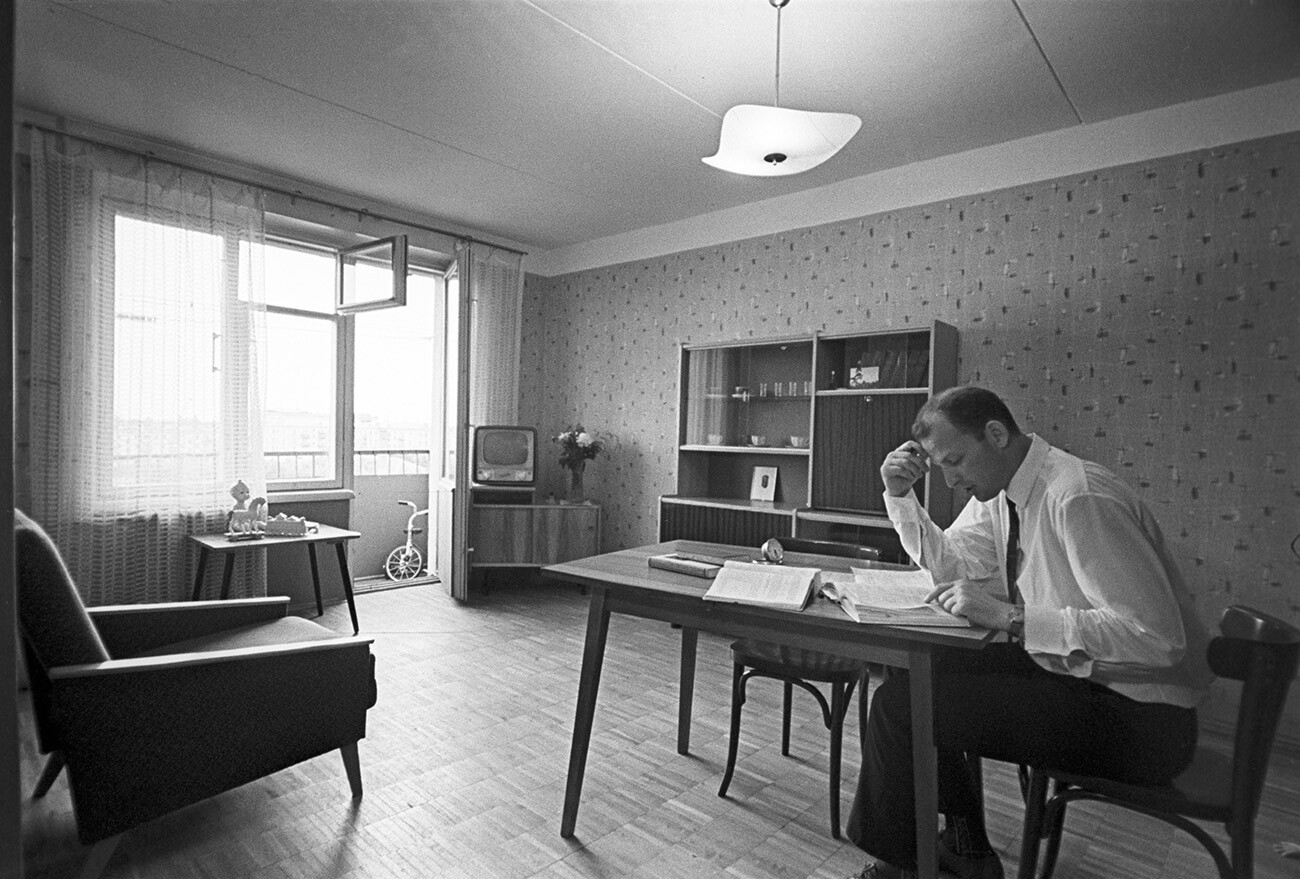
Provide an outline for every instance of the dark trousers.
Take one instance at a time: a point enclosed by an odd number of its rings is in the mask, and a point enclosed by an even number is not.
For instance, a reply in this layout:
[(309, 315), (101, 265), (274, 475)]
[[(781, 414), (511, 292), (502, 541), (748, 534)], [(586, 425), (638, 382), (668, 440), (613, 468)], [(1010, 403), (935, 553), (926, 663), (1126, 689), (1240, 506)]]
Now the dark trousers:
[[(1161, 783), (1173, 777), (1189, 763), (1196, 745), (1196, 711), (1163, 704), (1138, 702), (1096, 683), (1042, 670), (1018, 644), (996, 644), (979, 651), (955, 651), (940, 655), (936, 660), (934, 709), (940, 811), (983, 827), (983, 804), (977, 778), (969, 769), (968, 756), (1051, 767), (1139, 783)], [(846, 830), (850, 839), (874, 857), (907, 869), (915, 865), (915, 819), (909, 681), (906, 673), (892, 673), (877, 689), (872, 702), (859, 785)]]

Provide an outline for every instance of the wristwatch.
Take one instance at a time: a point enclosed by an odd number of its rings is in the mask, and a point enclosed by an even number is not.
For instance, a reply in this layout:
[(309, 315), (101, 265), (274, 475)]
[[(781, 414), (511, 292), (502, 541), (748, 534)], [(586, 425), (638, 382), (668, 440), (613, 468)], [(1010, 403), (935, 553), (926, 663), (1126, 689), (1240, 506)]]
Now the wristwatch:
[(1014, 604), (1009, 606), (1006, 631), (1016, 637), (1022, 637), (1024, 626), (1024, 605)]

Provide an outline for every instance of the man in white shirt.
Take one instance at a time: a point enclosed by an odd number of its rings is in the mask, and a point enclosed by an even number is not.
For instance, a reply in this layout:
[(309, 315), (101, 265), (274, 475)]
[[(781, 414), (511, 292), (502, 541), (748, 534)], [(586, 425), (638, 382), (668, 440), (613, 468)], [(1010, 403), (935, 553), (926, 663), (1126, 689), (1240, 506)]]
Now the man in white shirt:
[[(939, 801), (946, 820), (938, 854), (941, 866), (965, 879), (1001, 879), (1004, 871), (985, 834), (982, 801), (968, 760), (984, 757), (1016, 763), (1038, 764), (1142, 783), (1163, 783), (1186, 767), (1196, 746), (1196, 707), (1212, 677), (1204, 660), (1208, 639), (1157, 524), (1137, 495), (1109, 470), (1054, 448), (1038, 436), (1022, 434), (1004, 402), (990, 390), (969, 386), (950, 389), (929, 400), (916, 417), (912, 439), (889, 454), (882, 465), (886, 509), (905, 549), (938, 583), (931, 599), (973, 623), (1009, 633), (1009, 642), (941, 656), (935, 666), (935, 731), (939, 762)], [(847, 830), (850, 838), (875, 858), (859, 875), (887, 879), (912, 876), (916, 858), (909, 693), (906, 674), (895, 674), (880, 685), (873, 699), (860, 782)], [(950, 487), (963, 489), (972, 497), (950, 528), (939, 529), (920, 505), (911, 486), (937, 463)]]

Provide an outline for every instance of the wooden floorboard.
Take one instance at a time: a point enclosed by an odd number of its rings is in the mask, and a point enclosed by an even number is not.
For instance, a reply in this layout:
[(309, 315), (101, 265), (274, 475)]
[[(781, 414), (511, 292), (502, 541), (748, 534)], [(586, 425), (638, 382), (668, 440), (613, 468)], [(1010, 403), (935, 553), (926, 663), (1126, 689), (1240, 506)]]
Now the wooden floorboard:
[[(475, 605), (458, 605), (436, 583), (357, 596), (362, 632), (376, 638), (378, 698), (359, 749), (366, 795), (354, 806), (339, 753), (328, 754), (150, 823), (129, 833), (108, 865), (107, 879), (359, 879), (363, 877), (698, 879), (834, 879), (860, 869), (865, 855), (829, 835), (826, 768), (829, 740), (812, 699), (797, 693), (791, 758), (780, 756), (779, 684), (757, 680), (751, 685), (737, 768), (727, 799), (716, 797), (725, 761), (729, 718), (730, 661), (727, 640), (704, 634), (700, 639), (691, 755), (676, 754), (678, 632), (663, 624), (620, 617), (613, 618), (575, 839), (561, 840), (559, 827), (588, 600), (576, 591), (522, 576), (501, 578)], [(1071, 807), (1058, 879), (1186, 879), (1215, 874), (1197, 844), (1152, 820), (1082, 804)], [(24, 801), (25, 876), (54, 879), (76, 875), (87, 851), (76, 840), (66, 779), (60, 779), (42, 801)], [(1276, 840), (1300, 841), (1300, 762), (1295, 755), (1275, 755), (1259, 821), (1256, 876), (1260, 879), (1300, 879), (1300, 860), (1283, 859), (1271, 849)], [(1018, 789), (1009, 767), (988, 763), (985, 782), (991, 835), (1011, 877), (1017, 864), (1021, 814)], [(847, 817), (858, 769), (856, 711), (846, 723), (842, 808)], [(25, 700), (20, 712), (23, 783), (29, 792), (41, 767)], [(322, 622), (342, 632), (351, 632), (345, 604), (328, 608)]]

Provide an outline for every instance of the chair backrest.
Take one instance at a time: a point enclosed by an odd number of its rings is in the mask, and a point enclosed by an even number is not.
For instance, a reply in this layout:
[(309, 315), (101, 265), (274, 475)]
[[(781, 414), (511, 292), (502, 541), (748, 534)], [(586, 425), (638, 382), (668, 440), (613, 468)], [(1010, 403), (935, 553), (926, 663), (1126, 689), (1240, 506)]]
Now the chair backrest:
[(18, 618), (25, 646), (43, 669), (74, 664), (100, 662), (111, 658), (85, 607), (69, 572), (51, 538), (39, 525), (20, 510), (15, 510), (15, 542)]
[(1245, 804), (1253, 815), (1257, 809), (1267, 771), (1270, 752), (1289, 688), (1300, 662), (1300, 629), (1284, 621), (1247, 607), (1234, 605), (1224, 611), (1220, 624), (1221, 635), (1214, 638), (1208, 647), (1208, 661), (1216, 676), (1242, 681), (1233, 751), (1232, 800), (1239, 806)]
[(830, 541), (785, 537), (776, 538), (784, 551), (870, 560), (880, 560), (880, 551), (873, 547)]

